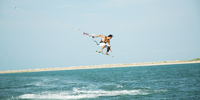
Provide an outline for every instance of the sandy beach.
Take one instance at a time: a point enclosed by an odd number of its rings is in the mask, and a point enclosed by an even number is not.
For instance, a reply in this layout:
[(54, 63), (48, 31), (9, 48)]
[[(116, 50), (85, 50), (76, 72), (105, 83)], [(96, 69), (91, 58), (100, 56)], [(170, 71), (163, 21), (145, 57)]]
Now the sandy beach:
[(124, 67), (131, 67), (146, 66), (159, 65), (163, 65), (178, 64), (183, 64), (196, 63), (200, 63), (200, 60), (194, 60), (196, 61), (191, 60), (189, 61), (170, 61), (154, 62), (150, 62), (138, 63), (134, 63), (118, 64), (110, 64), (96, 65), (80, 66), (63, 67), (61, 68), (39, 68), (35, 69), (21, 70), (14, 70), (0, 71), (0, 74), (7, 73), (16, 73), (31, 72), (49, 71), (53, 71), (68, 70), (73, 70), (88, 69), (106, 68)]

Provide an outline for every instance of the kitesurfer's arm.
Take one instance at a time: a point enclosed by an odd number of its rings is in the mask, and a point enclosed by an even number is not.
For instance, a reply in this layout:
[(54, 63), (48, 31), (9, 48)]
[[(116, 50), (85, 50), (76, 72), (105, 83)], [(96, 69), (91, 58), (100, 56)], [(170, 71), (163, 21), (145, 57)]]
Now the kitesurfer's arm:
[(110, 39), (108, 42), (108, 46), (110, 46)]
[(102, 35), (97, 35), (99, 36), (94, 36), (96, 39), (96, 37), (100, 37), (104, 38), (106, 36)]

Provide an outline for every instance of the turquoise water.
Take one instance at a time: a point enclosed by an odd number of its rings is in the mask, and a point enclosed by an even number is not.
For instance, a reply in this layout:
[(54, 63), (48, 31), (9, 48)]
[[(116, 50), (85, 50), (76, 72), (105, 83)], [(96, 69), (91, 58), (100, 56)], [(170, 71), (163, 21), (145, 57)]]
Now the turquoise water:
[(46, 100), (50, 99), (52, 100), (56, 99), (60, 100), (64, 99), (69, 100), (73, 99), (90, 100), (150, 100), (148, 99), (155, 100), (200, 100), (200, 64), (181, 64), (177, 65), (169, 65), (149, 66), (137, 67), (115, 68), (94, 69), (76, 70), (60, 71), (38, 72), (25, 73), (5, 74), (0, 74), (0, 100), (7, 100), (11, 99), (16, 100)]

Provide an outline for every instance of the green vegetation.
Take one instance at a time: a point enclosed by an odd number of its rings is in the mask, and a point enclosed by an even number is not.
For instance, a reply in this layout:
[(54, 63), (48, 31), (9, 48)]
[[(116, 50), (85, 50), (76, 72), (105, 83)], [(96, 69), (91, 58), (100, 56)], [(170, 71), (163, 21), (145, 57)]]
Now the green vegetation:
[(191, 60), (189, 61), (200, 61), (200, 58), (196, 58)]

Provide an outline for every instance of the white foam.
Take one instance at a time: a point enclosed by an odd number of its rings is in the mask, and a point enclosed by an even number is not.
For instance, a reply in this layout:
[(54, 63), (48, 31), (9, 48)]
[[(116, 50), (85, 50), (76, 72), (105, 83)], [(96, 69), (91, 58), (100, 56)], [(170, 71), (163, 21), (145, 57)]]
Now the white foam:
[(95, 98), (96, 96), (90, 94), (88, 95), (81, 94), (79, 95), (70, 95), (56, 94), (42, 94), (44, 95), (38, 94), (25, 94), (21, 96), (19, 96), (19, 98), (24, 99), (76, 99), (91, 98)]
[(140, 91), (141, 90), (120, 90), (112, 91), (96, 90), (81, 90), (74, 88), (73, 91), (69, 92), (69, 91), (57, 93), (55, 92), (45, 92), (38, 94), (26, 94), (19, 96), (19, 98), (24, 99), (76, 99), (93, 98), (97, 98), (101, 96), (109, 96), (126, 95), (147, 95), (148, 93)]
[(35, 86), (40, 87), (41, 86), (45, 86), (43, 83), (39, 82), (32, 82), (34, 83), (24, 84), (27, 86)]
[(123, 88), (123, 86), (121, 85), (117, 85), (117, 88)]

